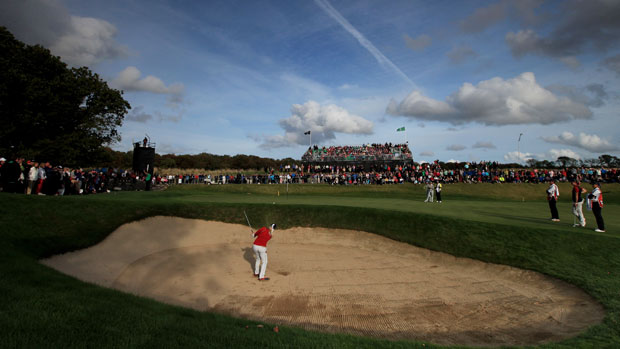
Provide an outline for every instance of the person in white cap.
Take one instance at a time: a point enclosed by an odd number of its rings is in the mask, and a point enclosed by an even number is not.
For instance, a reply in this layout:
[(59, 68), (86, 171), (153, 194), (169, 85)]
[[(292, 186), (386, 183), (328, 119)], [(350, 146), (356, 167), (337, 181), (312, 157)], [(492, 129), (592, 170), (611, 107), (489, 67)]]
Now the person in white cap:
[(259, 281), (264, 281), (269, 280), (269, 278), (265, 278), (265, 274), (268, 261), (267, 252), (267, 245), (268, 241), (272, 238), (273, 232), (276, 227), (275, 223), (268, 228), (262, 227), (255, 232), (252, 232), (252, 236), (256, 238), (253, 245), (253, 250), (256, 259), (254, 272), (254, 276), (258, 278)]

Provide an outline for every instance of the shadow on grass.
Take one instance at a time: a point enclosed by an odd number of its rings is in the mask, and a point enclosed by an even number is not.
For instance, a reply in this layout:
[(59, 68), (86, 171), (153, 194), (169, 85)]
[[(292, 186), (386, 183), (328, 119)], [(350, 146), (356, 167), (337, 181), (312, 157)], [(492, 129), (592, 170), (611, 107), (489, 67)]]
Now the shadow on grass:
[(535, 223), (546, 223), (551, 222), (549, 218), (539, 218), (523, 216), (504, 214), (500, 213), (496, 213), (485, 211), (479, 210), (475, 212), (481, 215), (481, 216), (485, 216), (494, 217), (500, 218), (513, 221), (523, 222), (525, 221)]

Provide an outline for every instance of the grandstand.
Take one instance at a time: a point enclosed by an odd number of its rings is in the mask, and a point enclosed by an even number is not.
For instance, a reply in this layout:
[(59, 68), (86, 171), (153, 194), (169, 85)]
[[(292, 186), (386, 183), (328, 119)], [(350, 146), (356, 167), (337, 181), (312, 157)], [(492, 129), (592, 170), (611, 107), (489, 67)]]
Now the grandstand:
[(408, 144), (398, 144), (386, 143), (384, 144), (366, 144), (359, 146), (327, 146), (319, 147), (315, 145), (309, 148), (303, 155), (301, 160), (304, 165), (376, 165), (382, 164), (393, 165), (409, 165), (413, 164), (413, 158), (410, 150)]

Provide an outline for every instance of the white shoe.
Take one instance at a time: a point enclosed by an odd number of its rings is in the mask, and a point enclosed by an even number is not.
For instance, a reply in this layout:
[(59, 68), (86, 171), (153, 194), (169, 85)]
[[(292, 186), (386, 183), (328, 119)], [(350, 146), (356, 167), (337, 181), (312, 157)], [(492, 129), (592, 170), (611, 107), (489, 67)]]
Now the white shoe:
[(600, 232), (598, 233), (605, 232), (605, 230), (601, 230), (597, 228), (598, 229), (593, 230), (596, 232)]
[(577, 224), (573, 224), (573, 227), (578, 227), (581, 225)]

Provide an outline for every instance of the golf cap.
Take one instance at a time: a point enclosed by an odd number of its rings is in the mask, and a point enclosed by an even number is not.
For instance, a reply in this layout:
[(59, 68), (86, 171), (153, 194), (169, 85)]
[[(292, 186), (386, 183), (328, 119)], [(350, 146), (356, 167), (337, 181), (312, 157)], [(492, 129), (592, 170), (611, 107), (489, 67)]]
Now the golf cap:
[(0, 161), (6, 161), (6, 160), (3, 156), (2, 158), (1, 156)]

